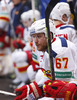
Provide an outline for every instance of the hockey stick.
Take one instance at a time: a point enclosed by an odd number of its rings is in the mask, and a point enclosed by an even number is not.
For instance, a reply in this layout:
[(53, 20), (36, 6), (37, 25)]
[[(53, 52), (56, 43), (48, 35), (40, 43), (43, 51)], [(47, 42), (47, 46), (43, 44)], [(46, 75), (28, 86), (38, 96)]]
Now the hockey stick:
[(16, 96), (16, 94), (14, 93), (9, 92), (1, 90), (0, 89), (0, 94), (8, 95), (12, 96)]
[(32, 0), (32, 4), (33, 16), (35, 22), (35, 0)]
[(48, 47), (49, 57), (50, 67), (51, 73), (52, 81), (55, 80), (55, 75), (54, 71), (53, 58), (52, 50), (51, 41), (50, 35), (49, 22), (49, 17), (51, 12), (53, 8), (60, 0), (57, 0), (53, 1), (55, 0), (50, 0), (50, 1), (45, 11), (45, 15), (46, 27), (47, 35)]

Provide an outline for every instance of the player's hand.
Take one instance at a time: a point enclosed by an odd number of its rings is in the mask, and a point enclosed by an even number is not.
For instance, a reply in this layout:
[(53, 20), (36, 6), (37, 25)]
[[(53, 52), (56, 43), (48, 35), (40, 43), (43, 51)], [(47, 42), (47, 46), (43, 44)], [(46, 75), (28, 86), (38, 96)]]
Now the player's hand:
[(21, 38), (23, 38), (24, 28), (20, 25), (16, 27), (16, 34)]
[(29, 85), (25, 85), (18, 89), (15, 89), (15, 92), (18, 96), (13, 100), (26, 100), (30, 99), (35, 100), (35, 99), (40, 97), (42, 95), (42, 91), (41, 90), (38, 86), (36, 82), (34, 82)]
[(46, 83), (45, 81), (44, 90), (46, 96), (50, 96), (54, 98), (64, 98), (64, 100), (74, 100), (74, 96), (77, 90), (76, 87), (77, 86), (73, 83), (68, 83), (64, 81), (56, 80), (54, 80), (51, 84), (51, 82), (49, 79)]
[(12, 45), (13, 43), (14, 48), (19, 48), (23, 49), (25, 47), (25, 43), (24, 40), (16, 39), (18, 40), (13, 40)]

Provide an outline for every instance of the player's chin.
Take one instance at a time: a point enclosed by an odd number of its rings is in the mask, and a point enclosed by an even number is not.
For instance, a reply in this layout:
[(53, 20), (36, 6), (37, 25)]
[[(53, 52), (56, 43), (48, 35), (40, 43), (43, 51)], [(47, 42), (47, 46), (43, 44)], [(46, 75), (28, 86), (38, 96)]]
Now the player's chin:
[(37, 50), (40, 51), (42, 51), (42, 49), (38, 46), (37, 45)]

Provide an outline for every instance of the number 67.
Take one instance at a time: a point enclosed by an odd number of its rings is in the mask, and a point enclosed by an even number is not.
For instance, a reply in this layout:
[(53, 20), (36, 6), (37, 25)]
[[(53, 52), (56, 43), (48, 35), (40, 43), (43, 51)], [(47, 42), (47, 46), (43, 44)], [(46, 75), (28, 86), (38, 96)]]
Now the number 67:
[(56, 58), (55, 62), (56, 64), (56, 68), (59, 69), (62, 67), (62, 61), (65, 61), (64, 68), (65, 69), (67, 69), (68, 62), (68, 58), (66, 57), (61, 58), (63, 59), (59, 58)]

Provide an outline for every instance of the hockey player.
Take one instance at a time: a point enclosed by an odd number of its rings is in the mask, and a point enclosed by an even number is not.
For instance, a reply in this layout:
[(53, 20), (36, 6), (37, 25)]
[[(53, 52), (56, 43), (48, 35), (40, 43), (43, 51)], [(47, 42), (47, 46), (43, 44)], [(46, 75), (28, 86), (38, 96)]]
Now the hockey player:
[[(11, 55), (10, 42), (10, 38), (7, 39), (6, 36), (8, 28), (10, 18), (9, 17), (9, 13), (8, 15), (7, 8), (5, 11), (1, 11), (0, 14), (0, 75), (6, 75), (12, 70), (10, 68), (12, 64), (11, 58), (10, 53)], [(9, 69), (10, 69), (10, 70), (9, 71)]]
[(13, 45), (15, 49), (15, 50), (12, 54), (12, 58), (14, 66), (14, 70), (15, 70), (16, 77), (12, 82), (10, 85), (10, 88), (14, 88), (12, 89), (18, 88), (28, 83), (27, 81), (28, 81), (27, 69), (29, 65), (31, 60), (32, 60), (32, 52), (30, 51), (23, 51), (24, 46), (25, 48), (25, 44), (24, 40), (16, 39), (18, 40), (14, 40), (13, 43)]
[[(25, 28), (23, 32), (25, 33), (22, 33), (22, 29), (20, 26), (20, 30), (18, 27), (18, 34), (22, 35), (20, 36), (22, 37), (19, 39), (23, 39), (24, 43), (25, 41), (25, 46), (22, 48), (20, 47), (20, 48), (19, 48), (17, 47), (21, 45), (20, 44), (19, 42), (18, 43), (14, 42), (14, 44), (19, 44), (16, 46), (14, 45), (15, 48), (17, 48), (13, 53), (12, 56), (13, 54), (13, 59), (16, 59), (14, 61), (14, 65), (16, 65), (15, 70), (16, 75), (16, 79), (12, 81), (14, 82), (12, 82), (13, 84), (9, 86), (11, 87), (16, 87), (14, 88), (18, 87), (16, 88), (23, 86), (21, 85), (25, 85), (25, 84), (28, 80), (27, 69), (29, 66), (30, 65), (34, 63), (31, 62), (32, 52), (32, 44), (30, 34), (29, 28), (30, 26), (33, 22), (33, 10), (30, 10), (21, 14), (21, 21)], [(35, 20), (38, 20), (40, 17), (40, 12), (37, 10), (35, 10), (35, 13), (36, 17), (35, 15)], [(22, 63), (23, 65), (23, 60), (26, 67), (27, 65), (26, 72), (24, 68), (23, 72), (22, 74), (19, 70), (20, 67), (23, 68)], [(30, 75), (29, 76), (29, 80), (32, 80), (32, 76), (31, 75), (32, 71), (30, 67), (28, 71)], [(22, 40), (16, 40), (16, 41), (21, 41), (22, 43)], [(24, 80), (25, 81), (22, 80), (23, 78)], [(20, 50), (20, 49), (21, 48), (22, 50)], [(23, 34), (20, 34), (21, 33)]]
[[(31, 46), (31, 40), (29, 28), (34, 21), (33, 10), (30, 10), (21, 14), (21, 21), (24, 27), (24, 29), (21, 27), (17, 27), (17, 32), (16, 30), (17, 35), (21, 35), (22, 36), (18, 37), (24, 39), (25, 43), (26, 41), (26, 45), (24, 49), (25, 50), (31, 50), (32, 49)], [(36, 17), (35, 15), (35, 20), (41, 19), (40, 18), (40, 12), (37, 10), (35, 10), (35, 13)], [(26, 16), (27, 16), (27, 17), (26, 18)]]
[(71, 15), (70, 8), (68, 3), (60, 2), (61, 3), (57, 3), (53, 9), (50, 15), (50, 18), (53, 19), (56, 27), (56, 35), (54, 36), (59, 37), (63, 37), (67, 39), (68, 40), (69, 40), (75, 44), (77, 48), (77, 36), (74, 25), (73, 26), (73, 22), (72, 24), (68, 24), (71, 23)]
[[(26, 42), (30, 41), (30, 35), (29, 28), (34, 21), (34, 16), (35, 18), (35, 20), (39, 20), (41, 16), (40, 17), (40, 12), (37, 10), (35, 10), (35, 17), (33, 14), (33, 10), (30, 10), (21, 14), (21, 21), (25, 28), (23, 35), (23, 37), (25, 41)], [(26, 18), (26, 16), (27, 16), (27, 17)]]
[[(9, 14), (11, 10), (14, 6), (12, 1), (10, 0), (1, 0), (0, 3), (0, 11), (4, 11), (8, 10), (8, 12)], [(10, 9), (9, 10), (9, 8), (10, 8)]]
[[(30, 31), (29, 30), (31, 25), (34, 21), (35, 20), (39, 20), (41, 18), (40, 13), (38, 10), (35, 10), (35, 15), (32, 14), (34, 14), (33, 11), (34, 10), (29, 10), (28, 12), (24, 12), (21, 16), (21, 21), (26, 28), (25, 27), (24, 34), (24, 39), (27, 45), (27, 47), (26, 45), (24, 49), (25, 51), (28, 47), (29, 49), (29, 42), (31, 37), (30, 36)], [(36, 74), (39, 68), (39, 63), (41, 63), (42, 61), (43, 56), (42, 52), (38, 52), (37, 47), (36, 47), (34, 42), (33, 41), (32, 50), (32, 60), (31, 64), (28, 68), (27, 70), (28, 76), (30, 80), (30, 81), (34, 81)], [(40, 57), (41, 55), (41, 59)], [(26, 16), (28, 17), (25, 17)], [(40, 61), (41, 62), (39, 62), (39, 61)]]
[[(31, 29), (31, 34), (36, 45), (38, 50), (43, 52), (44, 54), (43, 59), (43, 63), (41, 63), (41, 66), (40, 64), (41, 69), (44, 74), (44, 77), (43, 74), (40, 78), (39, 82), (36, 83), (36, 80), (32, 83), (30, 85), (26, 85), (24, 86), (19, 89), (15, 89), (16, 94), (17, 93), (21, 91), (23, 93), (21, 94), (14, 99), (17, 100), (28, 99), (32, 99), (34, 100), (36, 98), (43, 97), (43, 94), (41, 90), (42, 90), (42, 86), (46, 80), (48, 80), (50, 77), (51, 79), (50, 75), (49, 58), (47, 47), (47, 37), (45, 23), (45, 19), (41, 19), (41, 20), (36, 21), (32, 24)], [(50, 20), (49, 19), (50, 31), (52, 45), (53, 57), (54, 64), (55, 74), (56, 79), (65, 80), (65, 81), (69, 81), (73, 78), (71, 77), (77, 76), (76, 73), (76, 61), (77, 63), (76, 58), (76, 49), (75, 44), (74, 44), (71, 42), (65, 39), (66, 38), (58, 37), (53, 39), (53, 38), (55, 31), (54, 25), (52, 21)], [(45, 100), (49, 100), (49, 99), (49, 98), (44, 98), (44, 99)], [(39, 100), (42, 100), (43, 98), (41, 99)], [(51, 100), (51, 99), (50, 97), (50, 100)]]

